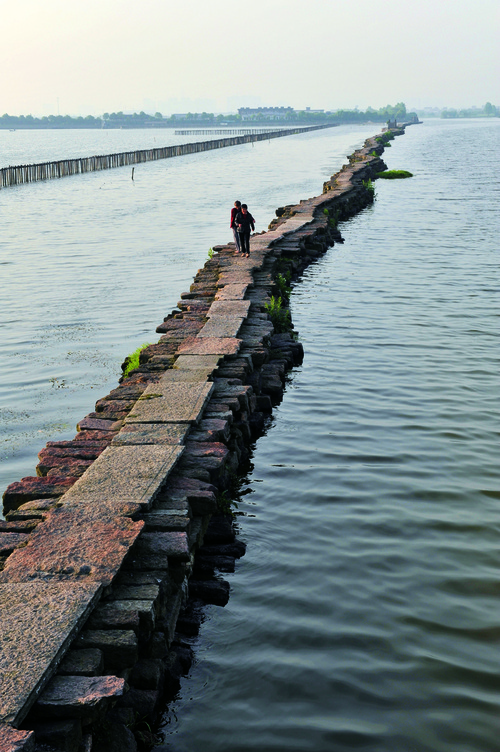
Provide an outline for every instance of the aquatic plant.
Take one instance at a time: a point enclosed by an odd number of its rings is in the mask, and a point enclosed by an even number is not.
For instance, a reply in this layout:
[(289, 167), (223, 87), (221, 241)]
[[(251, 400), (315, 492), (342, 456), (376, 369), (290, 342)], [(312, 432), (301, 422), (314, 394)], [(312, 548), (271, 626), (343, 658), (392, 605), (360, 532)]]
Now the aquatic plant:
[(125, 358), (122, 366), (122, 370), (125, 377), (133, 370), (139, 367), (139, 360), (141, 351), (150, 345), (152, 343), (145, 343), (139, 347), (132, 353)]
[(385, 171), (379, 172), (376, 174), (377, 178), (390, 179), (400, 179), (412, 177), (414, 175), (410, 172), (405, 170), (387, 170)]
[(363, 181), (363, 185), (367, 192), (371, 195), (372, 199), (374, 198), (375, 192), (375, 188), (371, 179), (369, 179)]
[(276, 285), (277, 285), (280, 297), (286, 301), (288, 301), (291, 293), (291, 288), (289, 284), (291, 277), (290, 271), (287, 271), (284, 275), (279, 272), (276, 278)]
[(276, 333), (283, 333), (288, 331), (291, 327), (291, 318), (290, 311), (282, 306), (282, 298), (278, 297), (272, 296), (269, 303), (265, 305), (265, 311), (269, 314)]

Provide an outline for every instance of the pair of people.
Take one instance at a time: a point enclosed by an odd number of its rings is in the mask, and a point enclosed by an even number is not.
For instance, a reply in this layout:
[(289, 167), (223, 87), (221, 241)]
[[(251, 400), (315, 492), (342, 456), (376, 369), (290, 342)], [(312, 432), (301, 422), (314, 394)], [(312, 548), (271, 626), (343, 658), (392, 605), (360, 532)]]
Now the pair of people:
[(235, 201), (234, 206), (231, 211), (231, 219), (230, 226), (233, 232), (236, 248), (235, 254), (242, 252), (243, 256), (248, 258), (250, 253), (250, 247), (249, 243), (251, 231), (255, 231), (255, 221), (250, 213), (246, 204), (243, 204), (239, 201)]

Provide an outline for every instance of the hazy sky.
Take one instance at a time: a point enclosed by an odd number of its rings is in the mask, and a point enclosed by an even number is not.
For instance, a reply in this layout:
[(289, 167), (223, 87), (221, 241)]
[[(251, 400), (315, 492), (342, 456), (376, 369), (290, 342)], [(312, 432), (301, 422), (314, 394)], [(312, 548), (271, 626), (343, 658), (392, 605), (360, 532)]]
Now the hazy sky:
[(224, 111), (243, 106), (272, 105), (329, 109), (378, 106), (403, 101), (410, 107), (437, 106), (460, 107), (492, 103), (500, 106), (500, 0), (251, 0), (242, 4), (221, 0), (0, 0), (1, 45), (0, 114), (101, 114), (105, 111), (130, 110), (160, 111), (166, 114), (190, 110)]

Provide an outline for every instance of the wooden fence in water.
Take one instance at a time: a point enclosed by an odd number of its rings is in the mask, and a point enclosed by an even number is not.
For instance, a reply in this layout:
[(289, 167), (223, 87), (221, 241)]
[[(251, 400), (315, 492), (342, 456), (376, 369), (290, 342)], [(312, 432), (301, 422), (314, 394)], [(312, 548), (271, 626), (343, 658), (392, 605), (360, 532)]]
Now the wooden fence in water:
[(12, 166), (0, 168), (0, 188), (49, 179), (137, 164), (155, 160), (163, 159), (264, 140), (332, 127), (333, 124), (284, 129), (261, 133), (256, 133), (177, 145), (97, 156), (70, 159), (26, 165)]

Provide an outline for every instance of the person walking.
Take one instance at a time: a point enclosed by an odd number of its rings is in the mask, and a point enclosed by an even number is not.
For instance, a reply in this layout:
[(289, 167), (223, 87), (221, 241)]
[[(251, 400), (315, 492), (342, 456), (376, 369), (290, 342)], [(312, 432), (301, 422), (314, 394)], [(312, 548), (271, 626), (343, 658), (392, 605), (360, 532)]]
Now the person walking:
[(253, 217), (250, 213), (246, 204), (242, 204), (241, 209), (236, 216), (235, 222), (236, 224), (239, 236), (241, 249), (244, 256), (248, 258), (250, 251), (249, 241), (250, 239), (250, 230), (255, 231), (255, 221)]
[(236, 225), (236, 215), (240, 212), (241, 206), (241, 202), (237, 200), (231, 210), (231, 215), (230, 228), (232, 229), (236, 248), (235, 253), (239, 253), (241, 249), (240, 240), (239, 234)]

